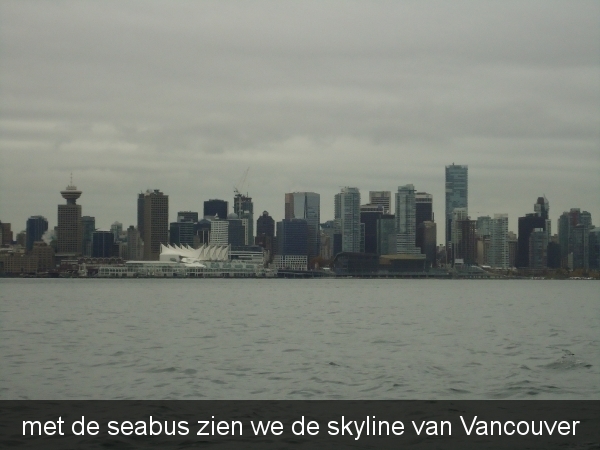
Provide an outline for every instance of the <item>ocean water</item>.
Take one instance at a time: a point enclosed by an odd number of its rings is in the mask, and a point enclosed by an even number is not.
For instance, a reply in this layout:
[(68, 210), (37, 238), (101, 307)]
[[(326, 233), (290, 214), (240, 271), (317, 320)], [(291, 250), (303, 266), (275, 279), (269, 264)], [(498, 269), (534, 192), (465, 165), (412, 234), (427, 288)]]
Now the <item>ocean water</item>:
[(329, 279), (301, 280), (217, 280), (213, 279), (173, 280), (33, 279), (0, 279), (0, 399), (448, 399), (600, 399), (600, 285), (594, 281), (393, 280)]

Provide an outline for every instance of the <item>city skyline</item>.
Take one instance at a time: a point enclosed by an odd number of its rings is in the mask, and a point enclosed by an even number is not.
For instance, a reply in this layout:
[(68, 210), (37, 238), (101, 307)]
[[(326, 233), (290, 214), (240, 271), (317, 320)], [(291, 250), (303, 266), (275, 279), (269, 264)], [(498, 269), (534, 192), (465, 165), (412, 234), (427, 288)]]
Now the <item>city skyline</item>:
[(233, 203), (233, 186), (249, 166), (244, 192), (253, 198), (255, 213), (267, 210), (277, 221), (284, 217), (284, 193), (310, 191), (321, 195), (321, 222), (333, 217), (333, 197), (344, 186), (359, 187), (364, 205), (369, 191), (396, 191), (398, 186), (413, 184), (418, 192), (432, 193), (439, 242), (444, 242), (444, 166), (454, 163), (469, 166), (469, 216), (509, 214), (509, 230), (517, 232), (517, 218), (531, 210), (531, 203), (544, 194), (551, 202), (550, 217), (554, 227), (561, 213), (577, 206), (600, 218), (600, 110), (600, 30), (597, 24), (600, 6), (597, 2), (476, 3), (472, 2), (367, 4), (327, 2), (295, 4), (241, 3), (234, 8), (215, 3), (140, 6), (136, 3), (36, 3), (7, 1), (0, 4), (0, 38), (3, 63), (0, 67), (0, 150), (3, 162), (0, 180), (0, 219), (19, 233), (30, 216), (43, 215), (55, 227), (58, 191), (68, 184), (70, 171), (81, 195), (82, 215), (96, 217), (96, 228), (106, 229), (115, 221), (136, 225), (134, 197), (147, 189), (159, 189), (170, 197), (169, 223), (176, 220), (176, 211), (202, 211), (202, 202), (216, 197)]

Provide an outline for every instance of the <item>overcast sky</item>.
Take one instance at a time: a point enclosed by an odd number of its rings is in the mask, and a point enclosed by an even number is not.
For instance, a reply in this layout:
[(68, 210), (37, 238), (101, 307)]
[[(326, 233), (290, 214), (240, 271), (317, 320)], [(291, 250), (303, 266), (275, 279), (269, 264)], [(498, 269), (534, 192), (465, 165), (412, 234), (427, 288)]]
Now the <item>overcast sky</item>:
[(600, 225), (600, 1), (322, 1), (213, 1), (1, 1), (0, 6), (0, 221), (12, 223), (15, 233), (23, 229), (28, 216), (42, 214), (55, 226), (58, 206), (72, 171), (74, 184), (84, 192), (79, 201), (85, 215), (95, 216), (97, 227), (107, 229), (113, 221), (136, 224), (136, 194), (150, 187), (169, 195), (171, 221), (179, 210), (202, 211), (203, 200), (221, 198), (232, 202), (234, 187), (250, 167), (242, 190), (254, 198), (255, 216), (267, 209), (277, 221), (284, 216), (284, 192), (313, 191), (321, 194), (321, 221), (333, 218), (333, 198), (342, 186), (358, 186), (365, 204), (370, 190), (394, 190), (408, 182), (433, 195), (439, 239), (443, 232), (444, 198), (444, 166), (452, 163), (469, 165), (469, 214), (473, 216), (509, 213), (509, 229), (517, 231), (517, 217), (532, 211), (537, 196), (547, 195), (555, 233), (557, 216), (574, 206), (591, 212), (594, 223)]

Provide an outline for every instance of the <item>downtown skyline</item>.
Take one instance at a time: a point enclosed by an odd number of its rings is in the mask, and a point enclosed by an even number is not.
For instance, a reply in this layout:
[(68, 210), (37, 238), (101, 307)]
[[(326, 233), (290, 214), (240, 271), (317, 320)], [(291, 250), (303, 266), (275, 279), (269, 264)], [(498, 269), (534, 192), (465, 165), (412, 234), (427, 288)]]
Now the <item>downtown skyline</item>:
[[(20, 232), (29, 216), (44, 215), (55, 226), (57, 204), (71, 172), (82, 195), (83, 214), (96, 217), (98, 227), (106, 229), (115, 221), (135, 225), (135, 196), (147, 189), (160, 189), (170, 197), (169, 222), (181, 210), (201, 210), (202, 201), (217, 197), (232, 202), (233, 188), (249, 166), (244, 192), (253, 197), (255, 218), (266, 209), (277, 221), (284, 217), (284, 193), (310, 191), (321, 195), (321, 222), (333, 217), (333, 197), (344, 186), (358, 186), (363, 205), (370, 190), (390, 190), (409, 184), (433, 195), (433, 209), (438, 225), (444, 216), (444, 166), (454, 163), (469, 165), (469, 216), (509, 214), (509, 230), (517, 232), (517, 218), (530, 211), (535, 198), (544, 195), (551, 201), (550, 218), (554, 225), (562, 212), (576, 206), (600, 218), (600, 76), (600, 30), (597, 24), (600, 8), (598, 2), (508, 2), (500, 4), (423, 2), (418, 4), (310, 2), (299, 5), (268, 2), (242, 3), (99, 3), (6, 1), (0, 7), (0, 152), (3, 164), (0, 173), (0, 219)], [(438, 226), (438, 242), (443, 242), (443, 226)]]

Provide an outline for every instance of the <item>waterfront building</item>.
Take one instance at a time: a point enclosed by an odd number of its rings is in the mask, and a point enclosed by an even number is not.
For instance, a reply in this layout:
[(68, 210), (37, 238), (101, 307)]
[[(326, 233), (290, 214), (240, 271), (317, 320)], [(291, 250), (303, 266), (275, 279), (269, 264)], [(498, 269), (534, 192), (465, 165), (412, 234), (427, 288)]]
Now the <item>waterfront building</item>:
[(167, 244), (169, 239), (168, 204), (169, 197), (159, 190), (148, 190), (144, 195), (144, 203), (143, 207), (144, 217), (143, 225), (144, 233), (142, 237), (144, 244), (144, 260), (158, 260), (160, 254), (161, 244)]
[(489, 265), (493, 268), (502, 269), (509, 269), (509, 256), (508, 233), (508, 214), (495, 214), (490, 223), (490, 245), (488, 257), (489, 261)]
[(416, 247), (416, 216), (415, 193), (414, 185), (408, 184), (404, 186), (399, 186), (396, 195), (396, 212), (395, 216), (396, 222), (396, 236), (397, 234), (396, 251), (397, 254), (421, 254), (421, 249)]
[(360, 252), (361, 229), (360, 224), (360, 193), (358, 188), (354, 187), (343, 187), (341, 192), (335, 195), (334, 203), (335, 219), (338, 220), (341, 238), (341, 247), (340, 251), (347, 252)]
[(62, 255), (72, 255), (76, 256), (82, 254), (83, 237), (81, 220), (82, 214), (81, 205), (76, 204), (76, 200), (81, 196), (82, 192), (78, 190), (71, 182), (66, 189), (60, 192), (62, 197), (66, 200), (66, 204), (58, 205), (57, 245), (57, 252)]
[(320, 194), (312, 192), (294, 192), (285, 194), (285, 220), (296, 219), (302, 219), (306, 220), (308, 228), (308, 261), (320, 255)]
[(391, 210), (391, 191), (369, 191), (369, 204), (383, 207), (383, 214), (390, 214)]
[(307, 270), (308, 266), (308, 222), (304, 219), (285, 219), (277, 223), (277, 242), (278, 248), (273, 261), (275, 268), (280, 269)]
[(213, 218), (218, 216), (219, 219), (224, 220), (228, 217), (228, 202), (223, 200), (217, 199), (211, 199), (204, 202), (203, 217), (208, 219)]
[(39, 216), (33, 216), (28, 219), (26, 223), (26, 251), (31, 252), (33, 248), (34, 242), (41, 241), (44, 234), (48, 229), (48, 222), (46, 218), (42, 216), (38, 215)]
[(464, 165), (457, 165), (453, 164), (445, 167), (445, 238), (447, 247), (451, 240), (451, 230), (452, 214), (455, 208), (465, 208), (468, 212), (468, 166)]
[(46, 272), (55, 268), (54, 255), (54, 250), (47, 243), (38, 240), (34, 242), (32, 247), (31, 254), (37, 261), (37, 273)]

